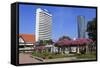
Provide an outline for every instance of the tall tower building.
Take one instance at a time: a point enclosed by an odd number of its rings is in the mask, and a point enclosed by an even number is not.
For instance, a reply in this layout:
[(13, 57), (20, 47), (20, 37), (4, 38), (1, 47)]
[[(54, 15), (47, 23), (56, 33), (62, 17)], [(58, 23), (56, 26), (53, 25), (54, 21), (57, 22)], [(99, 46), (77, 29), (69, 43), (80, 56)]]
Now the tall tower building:
[(78, 38), (85, 38), (86, 32), (86, 28), (85, 21), (85, 17), (83, 16), (78, 16), (77, 18), (78, 30)]
[(45, 9), (43, 10), (39, 8), (36, 10), (36, 27), (35, 31), (36, 29), (35, 33), (36, 37), (36, 41), (43, 40), (47, 40), (51, 39), (52, 29), (52, 15)]

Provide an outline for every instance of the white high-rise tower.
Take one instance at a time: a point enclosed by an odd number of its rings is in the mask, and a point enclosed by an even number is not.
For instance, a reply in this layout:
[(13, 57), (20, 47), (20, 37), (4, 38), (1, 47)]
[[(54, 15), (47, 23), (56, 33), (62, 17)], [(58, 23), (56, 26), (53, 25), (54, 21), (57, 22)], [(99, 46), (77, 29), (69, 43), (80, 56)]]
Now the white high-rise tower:
[(47, 10), (43, 10), (39, 8), (36, 10), (36, 28), (35, 26), (36, 30), (35, 28), (36, 32), (35, 33), (36, 37), (36, 41), (43, 40), (47, 40), (51, 39), (52, 27), (52, 15), (50, 13), (49, 14)]

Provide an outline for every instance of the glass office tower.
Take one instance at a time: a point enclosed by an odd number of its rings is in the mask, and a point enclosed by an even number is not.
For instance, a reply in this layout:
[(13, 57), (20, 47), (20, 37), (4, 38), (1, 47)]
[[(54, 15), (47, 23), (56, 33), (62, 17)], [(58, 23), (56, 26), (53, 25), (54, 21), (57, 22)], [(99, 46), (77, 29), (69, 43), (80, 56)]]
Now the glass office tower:
[(85, 21), (85, 17), (83, 16), (77, 16), (77, 20), (78, 28), (78, 38), (85, 38), (86, 34), (86, 28)]

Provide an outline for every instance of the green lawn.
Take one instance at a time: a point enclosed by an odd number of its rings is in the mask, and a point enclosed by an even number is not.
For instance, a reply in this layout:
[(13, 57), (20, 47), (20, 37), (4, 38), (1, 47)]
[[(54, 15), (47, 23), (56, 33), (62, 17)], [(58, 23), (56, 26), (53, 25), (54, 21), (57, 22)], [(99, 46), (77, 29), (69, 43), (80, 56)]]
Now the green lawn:
[(83, 54), (77, 55), (75, 56), (79, 59), (92, 59), (96, 58), (96, 53), (89, 53), (87, 54)]
[(63, 54), (59, 53), (61, 54), (56, 54), (48, 52), (41, 52), (43, 53), (39, 52), (33, 52), (32, 55), (35, 56), (40, 57), (44, 59), (50, 59), (59, 58), (70, 57), (72, 56), (65, 54)]
[(40, 58), (47, 59), (53, 59), (58, 58), (71, 57), (76, 57), (78, 59), (87, 59), (96, 58), (96, 53), (83, 54), (75, 54), (71, 55), (67, 54), (63, 54), (59, 53), (61, 54), (56, 54), (48, 52), (34, 52), (33, 51), (32, 56), (42, 57)]

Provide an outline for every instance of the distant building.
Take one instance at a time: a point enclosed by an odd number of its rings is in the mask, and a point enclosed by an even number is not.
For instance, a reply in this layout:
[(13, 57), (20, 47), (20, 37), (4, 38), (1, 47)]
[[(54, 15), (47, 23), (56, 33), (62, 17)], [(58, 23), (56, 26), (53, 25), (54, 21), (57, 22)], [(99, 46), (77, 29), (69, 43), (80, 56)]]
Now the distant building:
[(78, 16), (77, 19), (78, 31), (78, 38), (85, 38), (86, 32), (86, 28), (85, 21), (85, 17), (83, 16)]
[(43, 10), (39, 8), (36, 10), (36, 25), (35, 29), (36, 27), (35, 31), (36, 35), (35, 33), (36, 37), (36, 41), (43, 40), (47, 40), (51, 39), (52, 25), (52, 15), (45, 9)]

